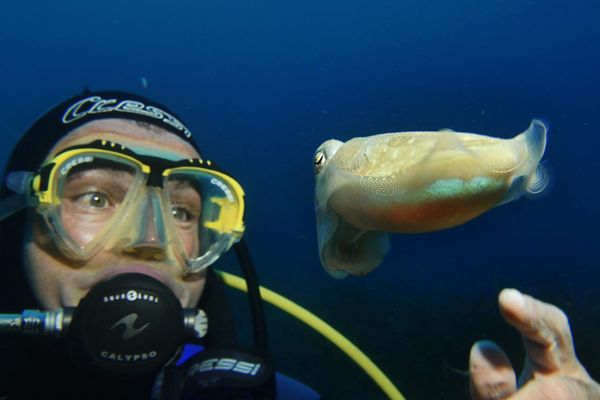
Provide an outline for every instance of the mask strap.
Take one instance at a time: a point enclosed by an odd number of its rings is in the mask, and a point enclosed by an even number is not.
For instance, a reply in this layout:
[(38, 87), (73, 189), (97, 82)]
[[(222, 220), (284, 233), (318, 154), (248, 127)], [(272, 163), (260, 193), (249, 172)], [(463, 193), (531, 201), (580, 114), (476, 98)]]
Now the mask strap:
[(21, 194), (13, 194), (8, 197), (0, 201), (0, 222), (7, 218), (30, 205), (30, 200), (29, 202), (28, 196)]
[(19, 211), (29, 206), (33, 205), (33, 200), (28, 194), (28, 193), (34, 173), (26, 171), (15, 171), (7, 174), (5, 181), (6, 186), (15, 193), (10, 195), (4, 199), (0, 201), (0, 221), (4, 220)]
[(26, 171), (15, 171), (7, 174), (5, 181), (6, 186), (11, 190), (16, 193), (22, 194), (26, 194), (29, 188), (34, 175), (32, 172)]

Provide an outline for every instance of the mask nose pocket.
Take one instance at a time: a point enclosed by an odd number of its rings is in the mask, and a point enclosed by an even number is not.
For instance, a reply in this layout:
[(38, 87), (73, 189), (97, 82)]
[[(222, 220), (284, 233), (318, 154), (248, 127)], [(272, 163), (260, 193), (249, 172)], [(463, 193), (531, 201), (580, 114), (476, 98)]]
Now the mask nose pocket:
[(154, 260), (161, 261), (166, 258), (166, 252), (167, 240), (165, 223), (162, 208), (162, 200), (158, 188), (147, 188), (146, 193), (140, 201), (140, 203), (135, 211), (128, 221), (123, 221), (126, 226), (130, 224), (129, 229), (125, 229), (127, 233), (120, 240), (124, 252), (138, 257), (145, 260)]

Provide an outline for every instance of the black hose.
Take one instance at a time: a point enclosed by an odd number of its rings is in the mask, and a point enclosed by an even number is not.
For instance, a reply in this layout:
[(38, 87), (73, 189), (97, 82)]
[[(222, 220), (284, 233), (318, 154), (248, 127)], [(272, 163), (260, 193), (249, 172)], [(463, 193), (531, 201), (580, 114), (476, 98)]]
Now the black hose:
[(254, 345), (266, 355), (268, 354), (268, 342), (266, 324), (262, 301), (260, 294), (258, 281), (255, 269), (247, 246), (243, 238), (233, 246), (246, 281), (251, 314), (254, 334)]

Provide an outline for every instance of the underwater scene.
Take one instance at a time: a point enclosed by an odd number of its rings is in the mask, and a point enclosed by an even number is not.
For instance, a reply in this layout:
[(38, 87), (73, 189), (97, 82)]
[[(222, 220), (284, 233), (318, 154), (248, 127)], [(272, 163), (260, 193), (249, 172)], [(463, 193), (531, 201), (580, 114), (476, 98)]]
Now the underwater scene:
[[(519, 334), (504, 321), (498, 310), (498, 293), (504, 288), (514, 288), (560, 307), (568, 315), (579, 359), (593, 378), (600, 379), (600, 268), (599, 255), (600, 87), (600, 4), (586, 0), (262, 1), (116, 1), (88, 2), (61, 0), (29, 2), (5, 0), (0, 30), (1, 134), (0, 157), (4, 165), (13, 146), (31, 123), (53, 105), (88, 88), (92, 90), (119, 89), (154, 98), (176, 112), (190, 129), (205, 158), (215, 161), (244, 187), (246, 202), (244, 234), (261, 284), (314, 313), (363, 351), (407, 399), (469, 399), (469, 350), (476, 340), (491, 339), (503, 348), (519, 372), (525, 355)], [(382, 399), (389, 398), (362, 368), (322, 335), (276, 307), (266, 304), (269, 345), (277, 370), (310, 386), (327, 399)], [(363, 177), (369, 168), (348, 156), (350, 139), (394, 132), (419, 132), (398, 145), (407, 151), (393, 158), (384, 137), (371, 144), (385, 148), (368, 160), (383, 177), (390, 165), (406, 165), (406, 180), (386, 183), (403, 193), (381, 206), (349, 179), (339, 193), (341, 170)], [(446, 173), (432, 167), (431, 160), (440, 152), (458, 151), (507, 172), (501, 178), (511, 182), (517, 169), (524, 179), (498, 190), (492, 178), (474, 181), (473, 187), (457, 189), (450, 176), (440, 188), (423, 182)], [(475, 200), (442, 204), (460, 217), (397, 224), (407, 202), (418, 205), (426, 194), (468, 190)], [(227, 292), (235, 312), (240, 340), (250, 342), (252, 333), (246, 296), (233, 289)], [(449, 130), (509, 140), (531, 128), (521, 147), (465, 136), (479, 144), (476, 151)], [(214, 267), (239, 275), (240, 271), (233, 253), (225, 255)], [(367, 240), (363, 264), (345, 265), (359, 249), (351, 237)], [(473, 172), (461, 155), (448, 164)], [(332, 151), (316, 152), (329, 139), (339, 140)], [(420, 144), (428, 131), (432, 142)]]

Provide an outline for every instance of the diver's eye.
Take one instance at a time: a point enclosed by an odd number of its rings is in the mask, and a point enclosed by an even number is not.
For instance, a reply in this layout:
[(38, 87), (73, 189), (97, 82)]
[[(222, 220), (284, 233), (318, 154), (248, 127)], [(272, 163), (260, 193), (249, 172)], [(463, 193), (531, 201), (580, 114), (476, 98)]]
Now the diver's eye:
[(99, 192), (91, 192), (81, 195), (75, 200), (82, 205), (87, 207), (100, 209), (105, 208), (109, 205), (108, 197), (103, 193)]
[(189, 222), (194, 218), (193, 214), (184, 207), (178, 206), (173, 206), (171, 210), (171, 213), (174, 219), (180, 222)]

